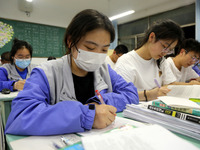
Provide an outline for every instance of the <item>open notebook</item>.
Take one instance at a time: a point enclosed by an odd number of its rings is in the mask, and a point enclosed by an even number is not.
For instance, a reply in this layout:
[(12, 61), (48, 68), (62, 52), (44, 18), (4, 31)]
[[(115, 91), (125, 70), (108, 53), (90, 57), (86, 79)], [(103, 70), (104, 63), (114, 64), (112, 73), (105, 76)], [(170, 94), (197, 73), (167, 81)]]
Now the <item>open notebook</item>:
[(166, 95), (171, 96), (172, 96), (184, 98), (188, 99), (191, 98), (199, 98), (200, 100), (200, 85), (169, 85), (168, 88), (172, 90)]

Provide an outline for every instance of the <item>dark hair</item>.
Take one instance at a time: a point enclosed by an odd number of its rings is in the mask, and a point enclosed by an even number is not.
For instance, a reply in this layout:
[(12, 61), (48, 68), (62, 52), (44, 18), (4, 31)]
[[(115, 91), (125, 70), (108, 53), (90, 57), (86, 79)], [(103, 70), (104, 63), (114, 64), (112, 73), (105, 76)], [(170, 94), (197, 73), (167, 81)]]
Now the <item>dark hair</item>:
[(49, 56), (47, 60), (47, 61), (55, 59), (53, 60), (56, 60), (56, 57), (53, 56)]
[(1, 54), (1, 61), (10, 61), (10, 52), (8, 51)]
[(180, 48), (175, 51), (175, 56), (179, 54), (182, 48), (183, 49), (184, 49), (188, 52), (194, 52), (200, 55), (200, 42), (197, 41), (197, 40), (190, 38), (191, 39), (187, 39), (183, 40), (182, 45), (181, 43)]
[[(178, 40), (178, 42), (177, 46), (179, 46), (181, 43), (184, 37), (184, 35), (183, 31), (179, 25), (173, 21), (168, 19), (163, 21), (161, 20), (157, 21), (152, 24), (150, 28), (146, 30), (144, 38), (141, 44), (140, 45), (137, 49), (141, 47), (146, 43), (147, 43), (148, 39), (149, 39), (149, 35), (153, 32), (155, 33), (156, 41), (160, 40), (161, 39), (166, 40), (170, 40), (174, 41)], [(162, 57), (161, 59), (158, 59), (157, 62), (158, 67), (160, 67), (160, 62), (162, 61)]]
[(116, 51), (116, 54), (124, 54), (128, 52), (128, 48), (124, 45), (123, 44), (119, 45), (113, 50)]
[[(101, 13), (95, 10), (91, 9), (87, 9), (78, 13), (72, 20), (68, 27), (67, 27), (64, 39), (66, 50), (67, 48), (67, 54), (71, 53), (71, 48), (76, 45), (83, 36), (86, 35), (87, 32), (100, 28), (100, 29), (104, 29), (109, 32), (111, 37), (110, 42), (113, 42), (115, 37), (115, 31), (113, 26), (111, 22), (108, 18), (108, 17)], [(68, 45), (68, 40), (70, 41), (71, 45)]]
[(29, 51), (32, 59), (32, 52), (33, 50), (31, 45), (27, 42), (22, 40), (18, 40), (16, 37), (13, 41), (13, 43), (12, 48), (10, 54), (11, 52), (10, 56), (11, 64), (13, 64), (13, 58), (11, 57), (15, 57), (14, 56), (18, 50), (25, 48), (27, 48)]

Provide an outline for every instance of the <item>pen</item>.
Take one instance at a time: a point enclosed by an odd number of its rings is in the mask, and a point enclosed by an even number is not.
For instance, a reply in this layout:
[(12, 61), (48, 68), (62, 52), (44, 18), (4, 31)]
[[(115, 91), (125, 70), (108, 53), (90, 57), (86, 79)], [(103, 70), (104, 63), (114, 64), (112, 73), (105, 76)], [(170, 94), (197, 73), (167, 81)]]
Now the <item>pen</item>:
[(156, 78), (155, 77), (154, 81), (158, 88), (162, 88), (161, 87)]
[(99, 92), (98, 90), (95, 90), (96, 93), (98, 98), (102, 104), (105, 104), (103, 98)]
[(68, 139), (62, 136), (61, 135), (61, 139), (63, 143), (67, 146), (74, 144)]
[(53, 141), (53, 144), (54, 148), (59, 149), (61, 149), (61, 147), (55, 143)]

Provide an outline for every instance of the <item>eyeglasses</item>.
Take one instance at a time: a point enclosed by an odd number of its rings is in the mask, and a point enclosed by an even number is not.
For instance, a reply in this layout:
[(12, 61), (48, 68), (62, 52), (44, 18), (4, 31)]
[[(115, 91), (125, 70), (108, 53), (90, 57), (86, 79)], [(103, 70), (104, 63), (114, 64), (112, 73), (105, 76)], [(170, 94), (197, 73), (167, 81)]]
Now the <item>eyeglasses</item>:
[(187, 52), (189, 51), (185, 50), (185, 52), (189, 54), (191, 58), (193, 63), (194, 61), (196, 65), (198, 62), (199, 64), (199, 60), (200, 58), (198, 58), (195, 56), (193, 56)]
[(160, 40), (158, 40), (162, 46), (163, 48), (161, 52), (164, 53), (169, 54), (167, 55), (174, 53), (174, 49), (170, 49), (171, 44), (166, 47), (165, 46)]
[(19, 55), (21, 56), (16, 56), (13, 58), (18, 59), (30, 59), (32, 57), (30, 55), (24, 56)]

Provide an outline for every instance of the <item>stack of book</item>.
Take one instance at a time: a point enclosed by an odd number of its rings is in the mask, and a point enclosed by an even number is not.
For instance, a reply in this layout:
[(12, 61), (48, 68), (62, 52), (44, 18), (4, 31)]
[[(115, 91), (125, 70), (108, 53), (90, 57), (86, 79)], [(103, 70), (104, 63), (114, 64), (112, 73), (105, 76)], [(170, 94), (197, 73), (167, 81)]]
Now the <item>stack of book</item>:
[[(171, 86), (171, 89), (176, 88), (175, 92), (174, 91), (173, 89), (171, 93), (168, 94), (172, 96), (166, 96), (158, 97), (158, 99), (147, 103), (143, 103), (138, 105), (130, 104), (127, 105), (125, 110), (123, 112), (124, 117), (132, 118), (133, 119), (148, 123), (161, 125), (166, 128), (174, 132), (187, 136), (200, 140), (200, 108), (199, 101), (200, 103), (199, 97), (195, 98), (195, 97), (188, 94), (186, 98), (182, 95), (178, 97), (177, 98), (178, 93), (181, 93), (186, 94), (183, 92), (185, 87), (189, 88), (193, 88), (193, 86)], [(188, 97), (192, 97), (192, 99), (188, 99)], [(173, 93), (176, 93), (175, 95), (174, 97)], [(197, 94), (194, 96), (198, 96)], [(179, 91), (182, 90), (182, 92)], [(200, 94), (200, 92), (197, 93)]]

